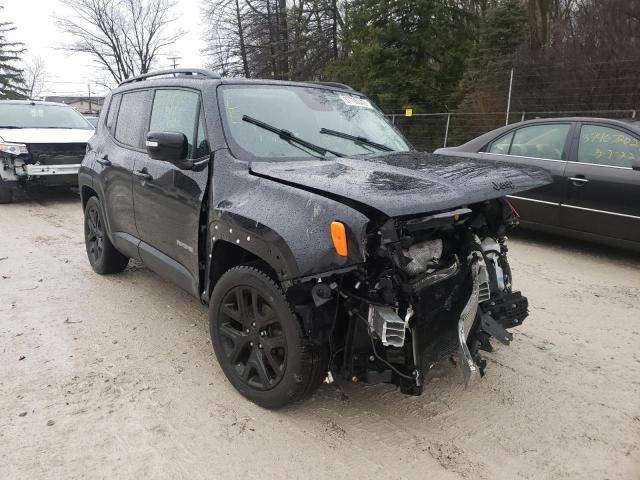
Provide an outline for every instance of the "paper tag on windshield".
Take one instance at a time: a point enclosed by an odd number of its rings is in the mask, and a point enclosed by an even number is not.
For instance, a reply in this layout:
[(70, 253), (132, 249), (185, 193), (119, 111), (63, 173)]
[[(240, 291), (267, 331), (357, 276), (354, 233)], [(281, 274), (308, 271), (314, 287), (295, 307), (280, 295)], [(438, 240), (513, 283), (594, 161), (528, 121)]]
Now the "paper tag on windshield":
[(371, 109), (373, 108), (371, 104), (367, 99), (353, 95), (341, 94), (337, 94), (340, 98), (346, 105), (363, 108), (367, 108)]

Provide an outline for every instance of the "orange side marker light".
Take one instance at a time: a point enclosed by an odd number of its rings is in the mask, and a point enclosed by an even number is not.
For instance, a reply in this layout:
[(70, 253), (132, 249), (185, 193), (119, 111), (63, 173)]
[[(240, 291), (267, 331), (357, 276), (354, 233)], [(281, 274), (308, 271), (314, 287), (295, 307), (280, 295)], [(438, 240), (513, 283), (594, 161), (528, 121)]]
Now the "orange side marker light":
[(346, 227), (342, 222), (336, 221), (331, 222), (331, 235), (334, 247), (338, 255), (345, 257), (348, 255), (348, 248), (347, 244)]

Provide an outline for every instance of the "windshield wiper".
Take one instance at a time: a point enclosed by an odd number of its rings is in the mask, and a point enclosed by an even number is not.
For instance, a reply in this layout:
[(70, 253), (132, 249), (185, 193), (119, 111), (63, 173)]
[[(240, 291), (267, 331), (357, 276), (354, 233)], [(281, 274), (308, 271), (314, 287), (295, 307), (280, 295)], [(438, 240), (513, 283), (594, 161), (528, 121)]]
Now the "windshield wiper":
[(393, 151), (393, 149), (383, 144), (378, 143), (361, 136), (357, 136), (334, 130), (323, 128), (320, 131), (321, 134), (325, 134), (353, 141), (355, 143), (361, 146), (369, 146), (375, 148), (379, 150), (388, 152)]
[(14, 126), (0, 126), (0, 129), (21, 129), (26, 127)]
[(314, 144), (298, 137), (288, 130), (278, 128), (256, 119), (247, 115), (243, 115), (242, 120), (257, 126), (278, 135), (282, 139), (291, 144), (296, 144), (302, 146), (323, 156), (327, 153), (330, 153), (338, 157), (344, 157), (344, 155), (340, 153)]

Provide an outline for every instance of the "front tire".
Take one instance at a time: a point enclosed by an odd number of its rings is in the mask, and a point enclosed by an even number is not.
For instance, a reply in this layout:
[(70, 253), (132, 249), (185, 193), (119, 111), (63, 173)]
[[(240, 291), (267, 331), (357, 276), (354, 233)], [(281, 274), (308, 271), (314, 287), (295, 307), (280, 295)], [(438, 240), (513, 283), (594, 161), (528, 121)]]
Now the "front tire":
[(84, 223), (85, 241), (86, 249), (89, 261), (94, 271), (99, 274), (108, 274), (121, 272), (126, 268), (129, 258), (121, 254), (112, 244), (107, 234), (104, 213), (101, 203), (96, 196), (91, 196), (87, 202), (85, 209)]
[(248, 399), (265, 408), (275, 409), (301, 399), (310, 394), (319, 386), (327, 372), (328, 354), (326, 349), (312, 346), (305, 334), (300, 321), (294, 313), (282, 290), (269, 275), (257, 268), (249, 266), (238, 266), (229, 270), (219, 279), (212, 294), (209, 309), (210, 332), (214, 351), (221, 367), (232, 385)]
[(10, 188), (4, 185), (2, 180), (0, 180), (0, 204), (7, 204), (12, 202), (13, 198), (13, 189)]

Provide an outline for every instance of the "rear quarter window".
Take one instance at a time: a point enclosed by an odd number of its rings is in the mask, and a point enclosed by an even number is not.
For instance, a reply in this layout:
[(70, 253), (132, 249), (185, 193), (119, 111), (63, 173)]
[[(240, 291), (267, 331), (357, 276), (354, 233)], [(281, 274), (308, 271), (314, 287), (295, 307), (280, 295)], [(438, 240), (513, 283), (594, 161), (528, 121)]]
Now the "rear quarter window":
[(493, 141), (488, 149), (488, 153), (501, 154), (508, 154), (510, 148), (514, 133), (511, 132), (494, 141)]
[(122, 95), (118, 94), (112, 96), (108, 108), (105, 125), (108, 131), (113, 135), (115, 134), (115, 128), (116, 118)]

